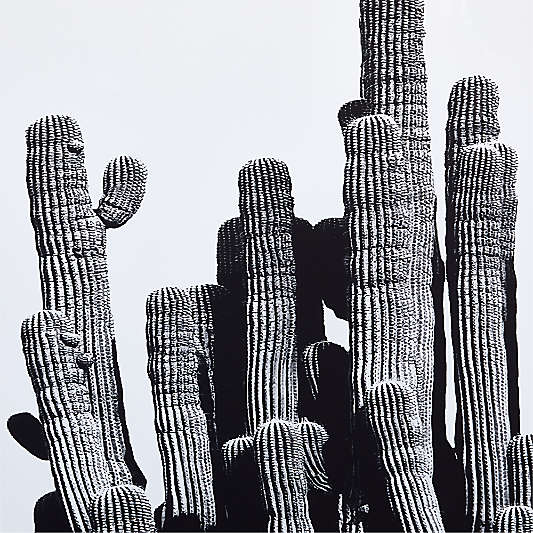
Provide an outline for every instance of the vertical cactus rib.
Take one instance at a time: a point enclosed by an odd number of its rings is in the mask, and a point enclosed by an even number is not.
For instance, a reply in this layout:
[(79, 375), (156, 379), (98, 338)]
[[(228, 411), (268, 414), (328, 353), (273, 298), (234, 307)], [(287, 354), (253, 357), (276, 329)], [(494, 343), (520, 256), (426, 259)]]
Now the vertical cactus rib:
[(304, 457), (304, 465), (308, 481), (317, 491), (327, 492), (332, 490), (332, 487), (328, 480), (324, 458), (323, 448), (329, 437), (325, 429), (319, 424), (305, 420), (299, 423), (298, 426), (301, 434)]
[(297, 398), (297, 357), (296, 334), (296, 287), (294, 255), (292, 245), (291, 227), (293, 215), (293, 203), (290, 178), (286, 164), (272, 159), (260, 159), (248, 162), (239, 172), (240, 209), (244, 232), (247, 284), (247, 345), (248, 359), (247, 382), (248, 428), (251, 434), (261, 424), (273, 418), (296, 420)]
[(412, 337), (409, 318), (413, 313), (410, 283), (413, 207), (412, 187), (404, 170), (402, 148), (399, 130), (391, 118), (381, 115), (362, 118), (352, 122), (346, 136), (348, 158), (345, 166), (344, 202), (348, 217), (351, 248), (350, 270), (351, 286), (350, 347), (353, 364), (354, 410), (363, 406), (366, 392), (370, 386), (384, 379), (399, 379), (417, 383), (412, 376)]
[(533, 434), (513, 436), (508, 446), (507, 451), (509, 474), (510, 500), (512, 505), (525, 506), (533, 507)]
[(74, 531), (92, 531), (91, 506), (95, 498), (110, 484), (111, 478), (104, 451), (100, 429), (92, 414), (86, 373), (90, 361), (81, 350), (81, 338), (75, 334), (72, 322), (61, 313), (54, 311), (42, 311), (25, 320), (22, 325), (21, 336), (28, 369), (36, 396), (40, 415), (49, 445), (51, 466), (56, 485), (61, 494), (70, 523)]
[(150, 504), (143, 490), (133, 485), (112, 486), (102, 492), (94, 502), (92, 510), (94, 525), (94, 532), (99, 533), (117, 532), (146, 533), (155, 533), (155, 527)]
[(152, 293), (147, 300), (147, 323), (148, 373), (151, 381), (155, 412), (155, 425), (163, 467), (165, 490), (165, 501), (164, 516), (169, 519), (185, 515), (196, 515), (203, 529), (213, 526), (216, 522), (211, 459), (206, 415), (202, 409), (198, 379), (199, 361), (205, 357), (194, 321), (189, 293), (175, 288), (164, 288)]
[(453, 237), (450, 241), (449, 263), (453, 260), (450, 296), (452, 310), (452, 332), (455, 338), (454, 351), (457, 378), (459, 382), (459, 407), (462, 432), (458, 446), (461, 453), (466, 477), (467, 497), (467, 521), (475, 531), (490, 528), (498, 510), (508, 504), (506, 448), (510, 438), (507, 380), (507, 366), (504, 340), (502, 309), (504, 295), (501, 274), (501, 242), (503, 195), (503, 164), (501, 155), (493, 146), (480, 144), (464, 148), (459, 157), (457, 177), (451, 188), (452, 196), (448, 200), (448, 219), (453, 221)]
[(274, 419), (258, 428), (254, 436), (254, 451), (259, 468), (262, 482), (262, 491), (268, 514), (268, 524), (267, 531), (272, 532), (313, 532), (313, 527), (310, 519), (306, 494), (308, 490), (303, 458), (304, 454), (302, 439), (297, 424), (281, 420)]
[(518, 166), (518, 157), (516, 151), (511, 147), (502, 143), (495, 143), (495, 147), (502, 154), (504, 168), (503, 173), (503, 192), (502, 233), (501, 237), (502, 249), (502, 281), (504, 285), (504, 335), (507, 355), (509, 408), (511, 435), (517, 435), (520, 431), (520, 419), (518, 369), (518, 346), (516, 332), (516, 320), (517, 306), (516, 295), (517, 281), (514, 266), (515, 238), (515, 232), (517, 209), (516, 184), (516, 177)]
[(533, 532), (533, 508), (526, 506), (508, 506), (499, 512), (494, 525), (493, 531), (500, 533), (529, 533)]
[(388, 496), (391, 506), (400, 519), (404, 531), (409, 532), (429, 531), (434, 532), (444, 532), (438, 504), (433, 488), (431, 462), (424, 453), (421, 421), (419, 416), (414, 392), (403, 383), (396, 381), (381, 381), (368, 390), (366, 404), (369, 421), (377, 440), (380, 457), (386, 472)]
[(413, 331), (415, 340), (413, 359), (417, 374), (416, 388), (421, 419), (427, 435), (427, 453), (431, 453), (431, 405), (433, 384), (434, 334), (434, 312), (431, 288), (433, 273), (432, 261), (436, 240), (434, 221), (436, 202), (432, 174), (427, 103), (427, 77), (423, 50), (424, 28), (424, 0), (361, 0), (360, 5), (360, 26), (362, 53), (361, 78), (361, 95), (368, 102), (371, 114), (384, 114), (393, 118), (400, 129), (404, 151), (405, 169), (409, 176), (414, 195), (412, 232), (413, 236), (412, 269), (414, 274), (410, 281), (413, 294)]
[[(106, 253), (105, 226), (93, 210), (87, 188), (87, 178), (84, 166), (84, 146), (79, 126), (73, 119), (63, 116), (48, 116), (37, 121), (27, 129), (27, 183), (30, 200), (30, 211), (39, 259), (43, 307), (61, 311), (73, 322), (75, 330), (82, 336), (82, 351), (94, 356), (94, 363), (89, 371), (89, 388), (92, 408), (96, 423), (101, 427), (106, 458), (114, 483), (132, 483), (132, 473), (142, 486), (145, 480), (134, 460), (125, 423), (121, 384), (116, 357), (112, 315), (111, 315)], [(115, 180), (122, 182), (131, 168), (143, 175), (135, 183), (143, 182), (144, 177), (141, 164), (127, 158), (127, 169), (120, 168)], [(126, 186), (113, 195), (116, 205), (129, 204), (124, 200), (129, 194)], [(130, 198), (142, 192), (136, 185)], [(138, 206), (143, 196), (138, 196), (133, 203)]]

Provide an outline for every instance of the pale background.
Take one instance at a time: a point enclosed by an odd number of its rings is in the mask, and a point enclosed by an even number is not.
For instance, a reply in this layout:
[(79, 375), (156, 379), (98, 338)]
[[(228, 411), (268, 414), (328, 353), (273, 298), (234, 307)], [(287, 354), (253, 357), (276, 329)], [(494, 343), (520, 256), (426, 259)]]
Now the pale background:
[[(33, 458), (11, 438), (4, 426), (9, 415), (26, 410), (38, 414), (20, 346), (20, 321), (41, 307), (37, 264), (25, 182), (25, 127), (44, 114), (70, 114), (79, 121), (85, 138), (88, 171), (94, 202), (98, 202), (104, 165), (117, 154), (129, 153), (143, 159), (150, 171), (146, 197), (139, 213), (125, 227), (108, 233), (108, 249), (113, 308), (129, 428), (136, 457), (148, 479), (148, 494), (154, 506), (161, 502), (163, 485), (154, 429), (150, 385), (145, 371), (144, 304), (147, 293), (166, 284), (185, 286), (215, 280), (217, 230), (222, 221), (237, 214), (236, 176), (241, 165), (252, 157), (273, 156), (284, 160), (291, 170), (297, 214), (313, 222), (342, 213), (343, 148), (335, 114), (342, 103), (358, 96), (360, 51), (356, 0), (272, 0), (265, 2), (247, 0), (70, 2), (49, 0), (3, 3), (0, 20), (2, 194), (1, 335), (3, 342), (0, 413), (1, 480), (0, 523), (1, 531), (31, 531), (34, 501), (53, 487), (48, 463)], [(502, 139), (516, 147), (520, 156), (517, 258), (522, 417), (523, 431), (533, 431), (533, 392), (529, 386), (533, 371), (529, 358), (533, 341), (530, 325), (533, 316), (532, 233), (532, 59), (531, 42), (532, 14), (529, 0), (427, 0), (426, 17), (431, 130), (441, 238), (443, 234), (443, 156), (447, 98), (452, 83), (463, 76), (478, 73), (490, 76), (500, 85)], [(347, 344), (346, 326), (329, 316), (327, 326), (331, 339)], [(453, 393), (450, 389), (449, 421), (453, 420)]]

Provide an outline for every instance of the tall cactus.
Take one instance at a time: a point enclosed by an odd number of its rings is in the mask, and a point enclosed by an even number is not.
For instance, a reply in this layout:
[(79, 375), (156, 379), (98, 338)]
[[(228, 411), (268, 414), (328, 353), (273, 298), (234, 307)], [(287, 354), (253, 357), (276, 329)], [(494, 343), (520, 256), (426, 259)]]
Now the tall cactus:
[(121, 157), (109, 164), (104, 175), (104, 194), (97, 212), (93, 210), (87, 187), (87, 177), (84, 165), (85, 152), (80, 128), (73, 119), (63, 116), (46, 116), (27, 128), (27, 183), (30, 200), (30, 212), (35, 234), (40, 270), (43, 308), (61, 311), (73, 322), (75, 330), (81, 335), (82, 350), (95, 358), (89, 373), (91, 403), (96, 422), (102, 431), (105, 457), (114, 483), (134, 483), (144, 486), (146, 481), (133, 457), (126, 426), (110, 305), (110, 292), (107, 269), (105, 228), (121, 226), (136, 212), (143, 197), (146, 171), (142, 163), (128, 157)]

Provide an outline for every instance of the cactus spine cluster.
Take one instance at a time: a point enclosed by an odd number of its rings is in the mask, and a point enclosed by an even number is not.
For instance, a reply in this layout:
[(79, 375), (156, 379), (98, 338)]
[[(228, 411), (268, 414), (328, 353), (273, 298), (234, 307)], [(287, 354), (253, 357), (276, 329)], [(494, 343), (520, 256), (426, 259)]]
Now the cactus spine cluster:
[[(348, 531), (533, 531), (533, 436), (519, 434), (516, 280), (514, 269), (517, 154), (499, 140), (498, 93), (495, 83), (482, 76), (467, 77), (453, 85), (449, 101), (445, 161), (446, 207), (445, 264), (439, 250), (428, 122), (423, 0), (361, 0), (361, 98), (342, 105), (338, 115), (346, 156), (343, 187), (344, 214), (312, 224), (296, 216), (288, 165), (274, 158), (251, 159), (239, 171), (239, 216), (222, 223), (217, 236), (217, 285), (161, 288), (149, 294), (146, 307), (147, 370), (152, 386), (157, 440), (163, 468), (164, 501), (153, 513), (143, 491), (145, 481), (132, 456), (125, 420), (110, 306), (104, 231), (123, 225), (140, 208), (147, 174), (143, 164), (126, 156), (112, 161), (104, 172), (104, 195), (94, 211), (87, 190), (83, 143), (78, 125), (69, 117), (44, 117), (27, 130), (28, 190), (39, 258), (44, 309), (22, 324), (23, 348), (38, 404), (57, 492), (42, 499), (36, 508), (62, 504), (71, 529), (85, 531), (266, 530), (270, 532)], [(443, 300), (445, 273), (448, 281), (457, 402), (455, 448), (447, 442), (444, 413), (446, 375)], [(326, 340), (323, 304), (349, 323), (349, 351)]]

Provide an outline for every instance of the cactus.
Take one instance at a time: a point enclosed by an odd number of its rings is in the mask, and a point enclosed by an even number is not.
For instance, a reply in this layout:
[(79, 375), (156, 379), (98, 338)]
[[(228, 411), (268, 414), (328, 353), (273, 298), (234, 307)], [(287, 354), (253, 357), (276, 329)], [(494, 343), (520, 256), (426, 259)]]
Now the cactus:
[[(441, 257), (435, 225), (436, 205), (431, 165), (424, 54), (424, 0), (362, 0), (360, 23), (362, 51), (361, 99), (349, 101), (338, 112), (346, 156), (343, 191), (344, 213), (314, 225), (295, 216), (290, 175), (286, 163), (270, 158), (248, 161), (238, 175), (240, 216), (224, 221), (217, 234), (217, 285), (159, 289), (148, 296), (146, 335), (158, 441), (164, 473), (165, 499), (154, 515), (158, 530), (378, 531), (532, 530), (532, 435), (519, 435), (518, 377), (514, 248), (517, 154), (499, 139), (497, 85), (480, 75), (458, 81), (451, 90), (446, 131), (446, 269)], [(86, 188), (81, 137), (76, 123), (64, 117), (46, 117), (28, 130), (28, 184), (40, 263), (44, 305), (49, 309), (25, 324), (24, 345), (47, 439), (31, 444), (23, 430), (40, 433), (29, 417), (14, 417), (9, 431), (38, 457), (49, 456), (60, 497), (52, 493), (39, 502), (39, 511), (64, 503), (72, 527), (96, 531), (153, 528), (150, 508), (136, 480), (125, 424), (113, 336), (105, 258), (105, 229), (122, 226), (137, 210), (143, 197), (145, 173), (143, 165), (123, 156), (108, 165), (104, 175), (104, 197), (93, 212)], [(448, 279), (457, 398), (455, 449), (447, 442), (445, 419), (446, 347), (443, 306), (445, 271)], [(323, 302), (349, 325), (349, 351), (326, 340), (323, 319)]]
[(432, 466), (430, 460), (424, 453), (423, 427), (419, 416), (414, 392), (399, 381), (381, 381), (368, 389), (366, 404), (370, 423), (377, 438), (382, 462), (386, 471), (388, 493), (392, 507), (400, 518), (404, 531), (428, 531), (435, 532), (444, 531), (438, 503), (432, 484)]
[(73, 119), (63, 116), (48, 116), (37, 121), (27, 129), (27, 183), (30, 200), (30, 214), (35, 233), (44, 308), (62, 311), (73, 323), (75, 329), (81, 336), (82, 350), (95, 358), (89, 373), (91, 402), (97, 424), (101, 426), (105, 456), (114, 483), (133, 483), (144, 486), (146, 481), (133, 457), (125, 420), (110, 304), (109, 286), (107, 270), (105, 228), (121, 226), (137, 211), (143, 196), (146, 172), (142, 164), (130, 157), (121, 157), (109, 164), (104, 175), (104, 194), (96, 214), (93, 210), (87, 187), (87, 178), (84, 166), (84, 146), (79, 126)]
[(61, 494), (70, 524), (74, 531), (155, 531), (150, 505), (142, 489), (129, 484), (112, 485), (113, 477), (106, 458), (102, 431), (91, 411), (90, 396), (87, 377), (90, 366), (94, 364), (93, 358), (82, 350), (81, 336), (75, 334), (72, 321), (58, 311), (44, 311), (34, 315), (23, 322), (22, 329), (23, 348), (36, 397), (49, 448), (52, 471), (56, 486)]
[(201, 403), (198, 376), (200, 358), (205, 357), (194, 323), (190, 296), (187, 292), (168, 288), (153, 292), (147, 300), (147, 343), (149, 356), (148, 371), (151, 382), (156, 415), (155, 421), (159, 447), (163, 465), (165, 488), (164, 517), (170, 520), (182, 514), (197, 516), (202, 528), (212, 527), (216, 522), (213, 487), (213, 478), (207, 422)]

